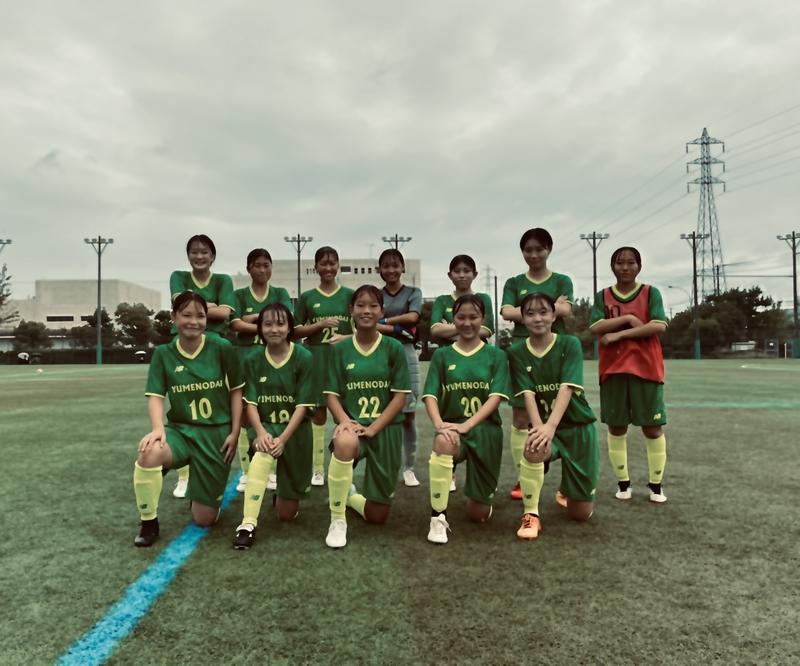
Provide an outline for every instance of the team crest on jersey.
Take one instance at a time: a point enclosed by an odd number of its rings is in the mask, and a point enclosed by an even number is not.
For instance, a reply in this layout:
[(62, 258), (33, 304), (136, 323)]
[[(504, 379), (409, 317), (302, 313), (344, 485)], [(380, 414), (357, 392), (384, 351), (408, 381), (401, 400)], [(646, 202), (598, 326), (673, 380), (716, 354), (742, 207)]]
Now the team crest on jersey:
[(355, 363), (348, 363), (346, 366), (346, 370), (351, 370), (355, 368)]
[(259, 382), (261, 383), (265, 383), (267, 381), (267, 377), (266, 376), (262, 376), (259, 378)]
[(448, 371), (451, 371), (456, 369), (456, 364), (450, 364), (448, 367)]
[(532, 370), (532, 366), (527, 366), (526, 369), (527, 372), (531, 372)]
[(177, 367), (176, 365), (175, 372), (177, 373), (181, 372), (184, 370), (184, 366), (182, 365), (178, 365)]

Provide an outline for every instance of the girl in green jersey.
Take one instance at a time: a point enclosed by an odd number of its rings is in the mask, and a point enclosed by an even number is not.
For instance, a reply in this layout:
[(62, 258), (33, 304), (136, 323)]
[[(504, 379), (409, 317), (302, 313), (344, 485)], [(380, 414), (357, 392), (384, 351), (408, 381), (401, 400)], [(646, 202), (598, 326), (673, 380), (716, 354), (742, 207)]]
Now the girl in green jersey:
[[(454, 291), (449, 294), (444, 294), (436, 297), (431, 313), (431, 325), (430, 329), (431, 337), (441, 345), (448, 345), (453, 343), (459, 335), (454, 322), (453, 306), (456, 300), (461, 296), (473, 294), (472, 285), (478, 274), (475, 261), (471, 256), (463, 254), (455, 256), (451, 261), (447, 275), (454, 285)], [(492, 310), (492, 301), (488, 294), (478, 292), (477, 296), (483, 301), (486, 313), (484, 323), (481, 327), (480, 334), (481, 339), (487, 339), (494, 334), (494, 318)]]

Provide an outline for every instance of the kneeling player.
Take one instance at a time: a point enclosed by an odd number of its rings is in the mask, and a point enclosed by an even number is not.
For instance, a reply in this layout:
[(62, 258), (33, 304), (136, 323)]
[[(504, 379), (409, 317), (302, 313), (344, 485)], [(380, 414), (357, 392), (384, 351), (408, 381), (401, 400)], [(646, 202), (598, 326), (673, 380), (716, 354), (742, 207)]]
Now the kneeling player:
[(516, 394), (523, 396), (527, 414), (531, 424), (520, 468), (523, 508), (522, 524), (517, 533), (521, 539), (536, 539), (541, 529), (538, 504), (544, 477), (545, 463), (558, 459), (562, 460), (562, 476), (558, 495), (564, 498), (569, 517), (583, 522), (591, 517), (599, 473), (599, 451), (594, 423), (596, 419), (583, 393), (583, 356), (579, 340), (572, 336), (552, 333), (551, 328), (556, 318), (555, 301), (547, 294), (535, 293), (526, 296), (521, 305), (523, 322), (529, 333), (528, 338), (515, 344), (509, 351), (512, 377)]
[[(339, 548), (346, 546), (346, 506), (352, 508), (369, 522), (382, 524), (387, 520), (401, 465), (403, 448), (402, 409), (410, 389), (410, 380), (404, 351), (400, 342), (377, 331), (378, 322), (383, 316), (383, 300), (381, 291), (372, 285), (358, 287), (351, 297), (350, 312), (356, 330), (353, 336), (332, 346), (325, 391), (328, 406), (337, 424), (331, 444), (332, 453), (328, 474), (331, 523), (325, 543), (330, 547)], [(363, 495), (351, 489), (354, 467), (362, 458), (366, 461)]]
[(298, 515), (299, 499), (309, 496), (311, 481), (312, 435), (309, 415), (314, 406), (312, 378), (312, 357), (308, 350), (289, 341), (294, 328), (293, 318), (289, 309), (281, 303), (272, 303), (261, 309), (256, 323), (263, 346), (254, 346), (245, 361), (245, 398), (249, 423), (248, 437), (253, 444), (255, 452), (248, 471), (244, 494), (244, 513), (241, 525), (237, 528), (233, 544), (236, 549), (249, 549), (254, 541), (258, 516), (269, 477), (277, 467), (277, 493), (276, 506), (279, 520), (292, 520)]
[[(243, 378), (238, 356), (230, 343), (216, 335), (205, 336), (207, 306), (204, 298), (197, 293), (183, 292), (173, 301), (172, 318), (178, 333), (172, 342), (156, 348), (149, 369), (146, 392), (152, 431), (140, 440), (134, 472), (134, 488), (141, 521), (140, 532), (133, 543), (140, 547), (152, 546), (159, 534), (157, 507), (162, 485), (162, 471), (191, 464), (193, 470), (188, 482), (187, 495), (192, 501), (191, 508), (193, 520), (200, 526), (209, 526), (216, 522), (240, 428)], [(166, 427), (164, 423), (164, 400), (169, 395), (170, 404)]]
[(447, 508), (454, 461), (466, 461), (466, 479), (464, 493), (467, 498), (467, 514), (473, 522), (484, 522), (491, 516), (493, 499), (498, 483), (503, 447), (503, 432), (498, 408), (502, 400), (508, 400), (508, 366), (505, 354), (496, 347), (487, 345), (480, 337), (485, 315), (485, 306), (480, 297), (474, 294), (466, 294), (458, 298), (453, 305), (453, 322), (458, 335), (453, 345), (437, 349), (433, 355), (426, 380), (423, 399), (436, 433), (429, 463), (431, 506), (432, 510), (428, 538), (432, 543), (446, 544), (449, 526), (445, 513)]

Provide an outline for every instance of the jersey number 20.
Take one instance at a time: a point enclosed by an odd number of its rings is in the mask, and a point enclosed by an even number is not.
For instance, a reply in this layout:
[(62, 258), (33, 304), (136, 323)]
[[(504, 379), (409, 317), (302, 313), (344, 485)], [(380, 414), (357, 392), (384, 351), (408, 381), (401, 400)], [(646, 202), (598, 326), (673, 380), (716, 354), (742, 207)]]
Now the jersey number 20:
[(470, 398), (462, 397), (460, 403), (463, 409), (463, 415), (468, 418), (469, 418), (479, 411), (482, 405), (482, 401), (477, 397)]

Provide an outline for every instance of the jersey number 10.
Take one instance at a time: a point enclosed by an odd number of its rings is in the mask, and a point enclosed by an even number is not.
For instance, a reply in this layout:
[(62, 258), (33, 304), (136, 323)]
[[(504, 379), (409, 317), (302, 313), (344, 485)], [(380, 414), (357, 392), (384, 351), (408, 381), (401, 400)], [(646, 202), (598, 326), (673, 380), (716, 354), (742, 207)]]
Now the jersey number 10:
[(212, 415), (212, 407), (208, 398), (202, 398), (198, 401), (191, 401), (190, 406), (192, 420), (198, 420), (198, 415), (204, 419), (209, 419)]

